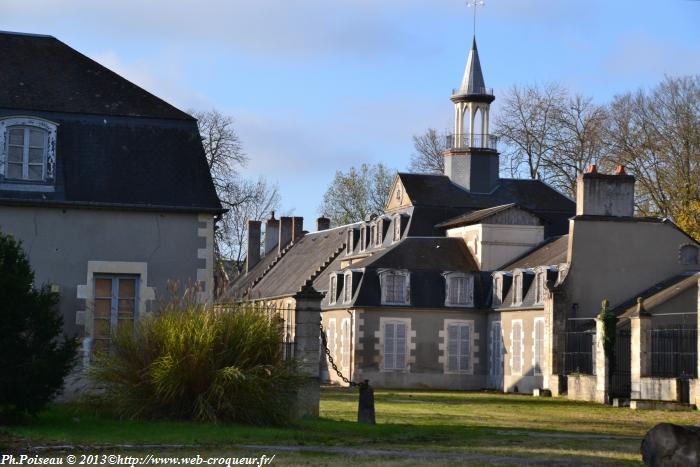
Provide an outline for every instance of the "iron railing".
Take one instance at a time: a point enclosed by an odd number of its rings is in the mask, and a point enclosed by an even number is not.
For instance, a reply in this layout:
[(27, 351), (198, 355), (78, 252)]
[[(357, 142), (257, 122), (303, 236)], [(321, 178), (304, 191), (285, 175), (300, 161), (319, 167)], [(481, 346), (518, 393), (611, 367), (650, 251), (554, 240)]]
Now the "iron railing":
[(494, 150), (497, 150), (498, 139), (495, 135), (485, 134), (470, 134), (456, 135), (452, 134), (446, 136), (446, 143), (448, 148), (460, 149), (474, 148)]
[(452, 95), (454, 96), (477, 95), (481, 95), (494, 96), (492, 88), (477, 86), (472, 86), (471, 89), (461, 87), (452, 89)]
[(593, 375), (594, 371), (593, 359), (595, 343), (595, 330), (587, 330), (585, 331), (569, 331), (565, 333), (564, 372), (565, 375), (576, 373)]
[(697, 378), (697, 328), (673, 327), (675, 328), (660, 328), (648, 330), (648, 336), (651, 347), (651, 377), (670, 377), (684, 379), (692, 379)]

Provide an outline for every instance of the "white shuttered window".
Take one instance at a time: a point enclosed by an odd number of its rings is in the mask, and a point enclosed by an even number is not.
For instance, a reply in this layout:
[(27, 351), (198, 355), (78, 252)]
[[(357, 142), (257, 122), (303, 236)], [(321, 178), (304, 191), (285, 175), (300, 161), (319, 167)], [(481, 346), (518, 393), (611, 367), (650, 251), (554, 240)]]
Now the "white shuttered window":
[(407, 326), (405, 322), (397, 321), (389, 321), (385, 323), (384, 330), (384, 369), (389, 370), (402, 370), (406, 369), (407, 353)]
[(447, 326), (447, 353), (448, 371), (453, 372), (468, 372), (470, 368), (471, 344), (471, 327), (467, 324), (452, 324)]

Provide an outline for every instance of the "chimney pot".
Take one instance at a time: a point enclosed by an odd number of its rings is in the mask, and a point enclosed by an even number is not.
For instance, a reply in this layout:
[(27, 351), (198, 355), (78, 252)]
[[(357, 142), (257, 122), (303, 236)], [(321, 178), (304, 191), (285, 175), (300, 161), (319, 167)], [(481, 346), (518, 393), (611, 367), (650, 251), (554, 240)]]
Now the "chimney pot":
[(279, 237), (279, 227), (280, 221), (274, 218), (274, 210), (271, 214), (271, 218), (266, 221), (265, 238), (265, 254), (269, 253), (276, 248), (278, 243)]
[(615, 172), (615, 175), (624, 175), (626, 174), (625, 169), (623, 165), (617, 165)]
[(261, 240), (261, 221), (253, 220), (248, 220), (248, 239), (246, 265), (246, 273), (250, 271), (260, 260)]
[(597, 166), (594, 164), (592, 164), (588, 166), (585, 172), (585, 173), (589, 173), (593, 174), (598, 173), (597, 170)]
[(303, 223), (303, 217), (293, 217), (292, 237), (292, 241), (295, 242), (302, 238), (304, 236)]
[(284, 248), (292, 241), (293, 218), (284, 216), (280, 217), (279, 224), (278, 251), (280, 254)]

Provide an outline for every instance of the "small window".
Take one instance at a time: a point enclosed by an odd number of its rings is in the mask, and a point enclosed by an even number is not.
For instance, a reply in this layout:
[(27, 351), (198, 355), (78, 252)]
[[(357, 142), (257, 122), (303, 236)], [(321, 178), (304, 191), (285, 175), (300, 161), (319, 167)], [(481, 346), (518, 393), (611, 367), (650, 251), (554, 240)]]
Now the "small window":
[(48, 138), (48, 132), (40, 128), (28, 126), (12, 126), (7, 128), (7, 158), (6, 179), (34, 181), (43, 181), (45, 178), (45, 172)]
[(680, 248), (679, 257), (680, 255), (680, 261), (682, 265), (698, 265), (698, 247), (694, 245), (685, 245)]
[(542, 367), (544, 356), (544, 318), (535, 318), (534, 325), (533, 362), (534, 375), (542, 375)]
[(407, 366), (407, 326), (405, 321), (388, 321), (384, 323), (384, 336), (383, 368), (386, 370), (405, 370)]
[(352, 289), (352, 272), (347, 272), (344, 277), (344, 295), (343, 299), (344, 303), (349, 303), (352, 299), (353, 290)]
[(383, 242), (383, 229), (384, 221), (380, 219), (377, 224), (375, 234), (376, 234), (375, 243), (376, 246), (381, 246)]
[(511, 370), (513, 375), (520, 375), (522, 372), (523, 335), (522, 326), (522, 321), (518, 320), (512, 321), (512, 339), (511, 343), (512, 347), (511, 352)]
[(456, 323), (447, 325), (447, 371), (453, 373), (466, 373), (470, 371), (471, 359), (471, 326), (466, 323)]
[(448, 273), (446, 276), (446, 284), (447, 288), (446, 293), (446, 306), (473, 306), (474, 290), (474, 281), (473, 276), (460, 273)]
[(350, 255), (353, 251), (353, 230), (349, 229), (347, 233), (346, 254)]
[(542, 304), (544, 301), (545, 282), (545, 278), (546, 272), (538, 272), (535, 277), (535, 304)]
[(370, 229), (370, 246), (376, 246), (378, 242), (377, 243), (376, 236), (377, 225), (372, 225)]
[(366, 236), (367, 229), (363, 226), (360, 230), (360, 251), (365, 251), (366, 247), (367, 247)]
[(402, 272), (394, 272), (388, 271), (380, 274), (380, 278), (382, 293), (382, 304), (395, 304), (404, 305), (409, 303), (410, 294), (409, 285), (409, 274)]
[(109, 350), (112, 336), (122, 326), (133, 327), (136, 315), (137, 293), (137, 278), (128, 276), (99, 276), (94, 277), (94, 326), (92, 351), (104, 352)]
[(399, 241), (401, 238), (401, 216), (399, 215), (394, 218), (393, 235), (393, 241)]
[(522, 296), (523, 292), (522, 288), (523, 282), (523, 274), (516, 274), (513, 278), (513, 294), (512, 305), (520, 305), (522, 302)]
[(335, 304), (337, 299), (337, 277), (334, 273), (330, 276), (329, 297), (329, 304)]
[(500, 275), (496, 275), (493, 279), (493, 283), (492, 300), (494, 308), (502, 304), (502, 293), (503, 279)]
[(351, 344), (351, 335), (350, 318), (343, 318), (341, 326), (341, 364), (343, 368), (348, 369), (350, 368)]

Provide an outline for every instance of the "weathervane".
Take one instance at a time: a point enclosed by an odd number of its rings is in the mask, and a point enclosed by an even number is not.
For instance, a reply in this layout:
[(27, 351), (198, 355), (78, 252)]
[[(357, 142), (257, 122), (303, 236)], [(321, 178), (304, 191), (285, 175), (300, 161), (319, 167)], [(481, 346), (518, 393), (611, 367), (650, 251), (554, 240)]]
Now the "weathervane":
[(485, 2), (482, 0), (470, 0), (466, 3), (468, 7), (472, 7), (474, 8), (473, 17), (473, 23), (474, 37), (476, 34), (476, 15), (477, 7), (481, 6), (485, 6)]

